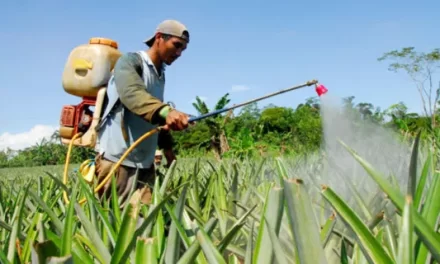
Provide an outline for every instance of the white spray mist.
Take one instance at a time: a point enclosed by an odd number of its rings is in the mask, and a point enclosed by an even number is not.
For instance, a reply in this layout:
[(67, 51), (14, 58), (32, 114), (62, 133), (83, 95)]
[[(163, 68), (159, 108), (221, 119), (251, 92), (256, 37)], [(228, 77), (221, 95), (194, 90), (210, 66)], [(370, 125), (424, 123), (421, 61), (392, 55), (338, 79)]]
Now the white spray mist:
[(353, 196), (358, 195), (369, 208), (375, 213), (380, 210), (384, 200), (384, 195), (378, 196), (379, 187), (361, 166), (339, 141), (343, 142), (354, 150), (377, 170), (389, 178), (391, 182), (398, 184), (401, 190), (405, 190), (408, 177), (411, 152), (411, 146), (400, 141), (394, 132), (368, 120), (364, 120), (358, 115), (351, 111), (339, 106), (338, 102), (328, 94), (321, 96), (321, 109), (323, 132), (323, 142), (322, 147), (325, 154), (325, 168), (322, 172), (320, 181), (332, 188), (356, 210), (360, 214), (359, 201)]

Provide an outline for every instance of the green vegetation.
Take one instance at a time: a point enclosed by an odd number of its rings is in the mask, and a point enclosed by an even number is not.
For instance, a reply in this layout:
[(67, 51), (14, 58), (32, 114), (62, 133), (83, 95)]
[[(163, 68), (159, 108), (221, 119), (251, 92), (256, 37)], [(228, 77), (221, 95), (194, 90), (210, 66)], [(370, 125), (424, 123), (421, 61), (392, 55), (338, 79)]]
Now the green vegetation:
[[(9, 263), (7, 259), (16, 263), (25, 263), (33, 258), (66, 257), (66, 263), (72, 260), (76, 263), (121, 263), (128, 258), (130, 263), (229, 263), (292, 263), (296, 260), (300, 263), (361, 263), (370, 260), (376, 263), (416, 263), (409, 261), (415, 258), (419, 264), (432, 257), (439, 262), (440, 242), (437, 219), (440, 212), (439, 195), (440, 186), (439, 173), (434, 168), (439, 156), (431, 152), (426, 157), (415, 143), (413, 157), (424, 157), (422, 173), (409, 175), (413, 184), (403, 191), (389, 179), (369, 166), (367, 162), (353, 153), (353, 161), (361, 163), (380, 188), (380, 192), (374, 192), (357, 205), (352, 201), (344, 201), (330, 185), (322, 186), (315, 180), (324, 160), (320, 156), (308, 157), (309, 166), (304, 174), (294, 177), (289, 172), (298, 166), (297, 160), (279, 158), (275, 159), (264, 158), (239, 161), (224, 160), (220, 162), (205, 160), (186, 160), (175, 163), (166, 171), (165, 177), (156, 179), (154, 202), (150, 207), (133, 204), (121, 211), (115, 191), (108, 202), (100, 203), (94, 198), (90, 187), (80, 177), (72, 179), (67, 187), (60, 182), (61, 169), (52, 169), (53, 174), (40, 177), (37, 173), (22, 176), (18, 174), (2, 180), (0, 202), (0, 232), (2, 252), (0, 256), (3, 263)], [(70, 201), (77, 201), (86, 196), (88, 202), (81, 206), (77, 203), (65, 204), (61, 196), (64, 189), (68, 189)], [(365, 211), (362, 215), (352, 208), (366, 205)], [(375, 203), (384, 193), (387, 197), (384, 203)], [(141, 225), (135, 226), (139, 218)]]
[[(295, 109), (270, 105), (262, 109), (258, 109), (256, 104), (249, 105), (242, 108), (238, 116), (233, 116), (226, 114), (200, 121), (197, 125), (189, 128), (183, 132), (173, 132), (174, 140), (174, 148), (179, 157), (203, 157), (207, 155), (218, 158), (231, 157), (239, 158), (248, 157), (283, 155), (294, 156), (319, 150), (322, 140), (322, 130), (320, 108), (320, 102), (316, 98), (312, 98), (299, 105)], [(377, 123), (400, 132), (404, 135), (413, 135), (420, 129), (431, 131), (431, 118), (408, 112), (404, 103), (400, 102), (382, 111), (369, 103), (354, 103), (354, 97), (344, 98), (344, 104), (347, 109), (351, 109), (363, 119), (372, 120)], [(67, 146), (59, 144), (55, 133), (52, 141), (44, 140), (36, 145), (17, 152), (10, 150), (0, 151), (0, 168), (13, 167), (26, 167), (64, 164), (67, 151)], [(89, 149), (73, 147), (70, 161), (74, 164), (80, 163), (88, 158), (93, 157), (93, 151)], [(208, 112), (205, 110), (200, 112), (202, 114)]]
[[(377, 170), (342, 141), (341, 143), (352, 156), (352, 163), (343, 166), (361, 165), (376, 188), (364, 190), (367, 195), (358, 198), (357, 177), (345, 180), (354, 198), (345, 199), (342, 194), (335, 191), (340, 179), (323, 184), (321, 176), (326, 174), (326, 153), (318, 150), (323, 139), (319, 101), (311, 99), (294, 109), (271, 106), (260, 110), (254, 105), (244, 108), (239, 116), (228, 115), (207, 119), (184, 133), (175, 134), (175, 146), (182, 158), (163, 171), (164, 176), (156, 179), (153, 203), (149, 206), (134, 203), (120, 210), (115, 188), (110, 199), (100, 203), (95, 197), (91, 187), (71, 167), (68, 186), (61, 183), (62, 168), (58, 166), (27, 169), (7, 168), (0, 170), (0, 259), (2, 263), (46, 263), (47, 257), (58, 263), (165, 263), (419, 263), (440, 263), (440, 232), (439, 223), (440, 209), (439, 132), (436, 107), (425, 103), (428, 114), (421, 116), (407, 112), (403, 102), (382, 111), (367, 103), (353, 104), (353, 96), (344, 100), (346, 109), (359, 116), (361, 120), (369, 120), (399, 132), (412, 146), (411, 162), (405, 186), (399, 185), (392, 176)], [(2, 157), (3, 167), (55, 164), (64, 163), (65, 147), (48, 142), (21, 152), (13, 158)], [(386, 54), (396, 59), (411, 59), (423, 66), (423, 58), (430, 66), (435, 60), (435, 50), (430, 56), (417, 54), (411, 48)], [(92, 153), (76, 149), (72, 163), (79, 163)], [(199, 99), (194, 107), (202, 114), (210, 109)], [(226, 94), (214, 108), (221, 108), (229, 102)], [(63, 190), (68, 192), (70, 204), (63, 202)], [(86, 197), (87, 203), (81, 206), (76, 202)], [(208, 153), (212, 153), (211, 157), (199, 157)], [(60, 148), (55, 152), (50, 152), (51, 148)]]

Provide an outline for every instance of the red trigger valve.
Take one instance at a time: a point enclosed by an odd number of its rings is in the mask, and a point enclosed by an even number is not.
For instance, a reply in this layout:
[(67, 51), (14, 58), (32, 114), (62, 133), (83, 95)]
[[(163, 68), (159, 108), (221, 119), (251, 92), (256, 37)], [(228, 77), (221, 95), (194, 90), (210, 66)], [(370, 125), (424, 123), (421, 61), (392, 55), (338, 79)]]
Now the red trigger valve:
[(315, 89), (319, 97), (320, 96), (321, 98), (321, 95), (326, 94), (328, 90), (324, 85), (320, 84), (316, 84), (315, 87)]

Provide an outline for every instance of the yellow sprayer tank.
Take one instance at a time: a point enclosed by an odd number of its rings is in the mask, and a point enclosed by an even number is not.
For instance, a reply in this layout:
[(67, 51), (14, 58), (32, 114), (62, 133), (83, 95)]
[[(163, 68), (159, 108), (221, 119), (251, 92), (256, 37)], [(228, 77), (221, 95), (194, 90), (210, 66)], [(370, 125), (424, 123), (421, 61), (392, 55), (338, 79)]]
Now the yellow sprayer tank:
[(96, 97), (100, 88), (106, 86), (111, 76), (114, 67), (117, 61), (122, 54), (118, 49), (118, 44), (117, 42), (107, 38), (91, 38), (88, 44), (83, 44), (76, 47), (72, 50), (66, 62), (62, 78), (62, 84), (65, 91), (72, 95), (80, 97)]

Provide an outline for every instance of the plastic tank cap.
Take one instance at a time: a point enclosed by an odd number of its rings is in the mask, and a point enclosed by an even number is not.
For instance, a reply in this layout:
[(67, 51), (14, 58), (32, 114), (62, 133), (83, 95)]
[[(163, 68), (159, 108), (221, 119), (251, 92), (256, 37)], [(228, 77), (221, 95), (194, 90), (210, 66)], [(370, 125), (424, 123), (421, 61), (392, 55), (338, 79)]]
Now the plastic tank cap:
[(107, 38), (94, 37), (89, 40), (89, 44), (98, 44), (110, 46), (116, 49), (118, 49), (118, 43), (115, 41), (111, 39)]

